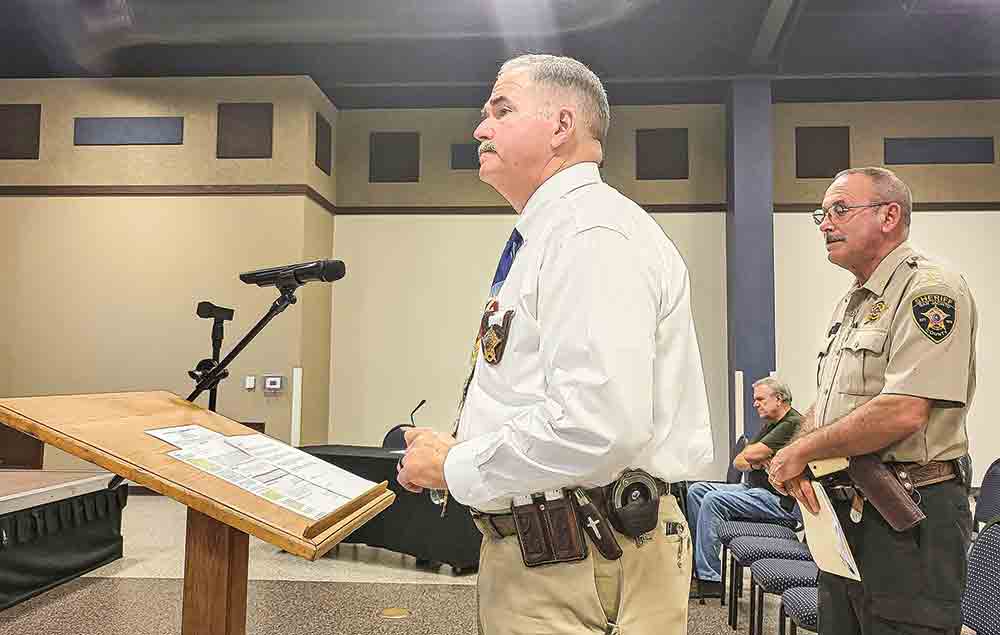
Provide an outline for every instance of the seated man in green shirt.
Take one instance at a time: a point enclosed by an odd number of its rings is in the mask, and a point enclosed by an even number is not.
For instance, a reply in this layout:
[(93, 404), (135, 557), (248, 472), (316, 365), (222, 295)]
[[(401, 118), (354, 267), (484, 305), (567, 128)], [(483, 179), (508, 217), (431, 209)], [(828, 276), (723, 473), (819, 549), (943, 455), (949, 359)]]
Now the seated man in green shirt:
[(720, 542), (717, 532), (720, 523), (729, 520), (777, 521), (802, 520), (797, 506), (790, 512), (780, 507), (780, 497), (770, 484), (764, 465), (775, 453), (791, 441), (801, 422), (801, 414), (791, 407), (792, 397), (788, 387), (773, 377), (768, 377), (753, 383), (754, 405), (763, 422), (761, 429), (733, 461), (733, 466), (744, 473), (743, 482), (736, 484), (708, 482), (698, 482), (691, 485), (687, 494), (688, 522), (696, 527), (695, 572), (701, 582), (702, 592), (705, 597), (721, 597), (721, 575)]

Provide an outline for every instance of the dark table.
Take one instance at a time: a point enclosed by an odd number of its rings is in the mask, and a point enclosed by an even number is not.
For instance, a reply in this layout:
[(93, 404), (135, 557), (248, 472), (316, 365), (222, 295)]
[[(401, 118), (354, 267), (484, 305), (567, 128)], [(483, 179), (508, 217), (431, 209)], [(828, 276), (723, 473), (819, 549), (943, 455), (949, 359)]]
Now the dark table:
[(300, 448), (304, 451), (364, 478), (377, 482), (386, 481), (397, 497), (392, 505), (346, 538), (342, 543), (361, 543), (415, 556), (419, 560), (450, 564), (458, 574), (478, 570), (480, 544), (482, 537), (472, 520), (468, 508), (454, 500), (449, 500), (445, 517), (440, 516), (441, 508), (431, 502), (427, 493), (413, 494), (402, 488), (396, 480), (396, 465), (401, 455), (380, 447), (341, 445), (321, 445)]

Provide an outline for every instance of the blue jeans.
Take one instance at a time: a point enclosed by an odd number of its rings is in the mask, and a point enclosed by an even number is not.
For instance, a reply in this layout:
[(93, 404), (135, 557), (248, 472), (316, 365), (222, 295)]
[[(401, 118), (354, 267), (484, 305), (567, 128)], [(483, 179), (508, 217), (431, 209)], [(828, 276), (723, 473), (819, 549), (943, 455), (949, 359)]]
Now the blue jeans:
[(743, 484), (697, 482), (690, 485), (687, 494), (688, 523), (696, 527), (695, 570), (700, 581), (721, 581), (720, 541), (718, 537), (718, 529), (721, 523), (730, 520), (749, 520), (761, 522), (780, 520), (802, 520), (797, 505), (793, 514), (786, 511), (779, 506), (779, 497), (766, 489), (750, 488)]

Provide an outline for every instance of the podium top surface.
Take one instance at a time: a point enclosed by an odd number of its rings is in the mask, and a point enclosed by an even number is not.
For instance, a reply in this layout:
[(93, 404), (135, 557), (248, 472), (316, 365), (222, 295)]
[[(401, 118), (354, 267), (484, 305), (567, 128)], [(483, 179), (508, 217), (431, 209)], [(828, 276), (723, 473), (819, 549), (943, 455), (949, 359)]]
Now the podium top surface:
[(158, 428), (196, 424), (228, 436), (254, 434), (252, 430), (168, 392), (141, 392), (0, 399), (0, 422), (180, 502), (198, 511), (292, 553), (311, 560), (321, 556), (351, 532), (390, 504), (395, 496), (382, 485), (345, 506), (343, 519), (311, 540), (302, 536), (313, 521), (167, 455), (176, 447), (145, 433)]

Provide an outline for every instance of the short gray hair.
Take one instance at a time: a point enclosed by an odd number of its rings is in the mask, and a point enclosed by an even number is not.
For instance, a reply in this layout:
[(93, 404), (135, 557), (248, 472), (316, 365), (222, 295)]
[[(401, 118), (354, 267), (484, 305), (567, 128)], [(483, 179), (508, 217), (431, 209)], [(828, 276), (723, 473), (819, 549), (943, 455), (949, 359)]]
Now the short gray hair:
[(784, 383), (774, 377), (768, 376), (754, 382), (752, 387), (763, 386), (770, 388), (777, 398), (784, 403), (791, 405), (792, 401), (792, 394), (790, 388)]
[(547, 88), (564, 89), (570, 91), (577, 99), (586, 128), (594, 138), (604, 145), (610, 121), (610, 110), (606, 92), (598, 76), (584, 64), (573, 58), (540, 54), (526, 54), (508, 60), (501, 67), (498, 73), (498, 78), (507, 72), (514, 71), (527, 70), (532, 81)]
[(853, 174), (862, 174), (871, 180), (881, 200), (885, 202), (896, 202), (901, 206), (904, 226), (908, 231), (910, 225), (912, 208), (912, 194), (910, 188), (893, 171), (880, 167), (860, 167), (843, 170), (836, 175), (835, 180)]

